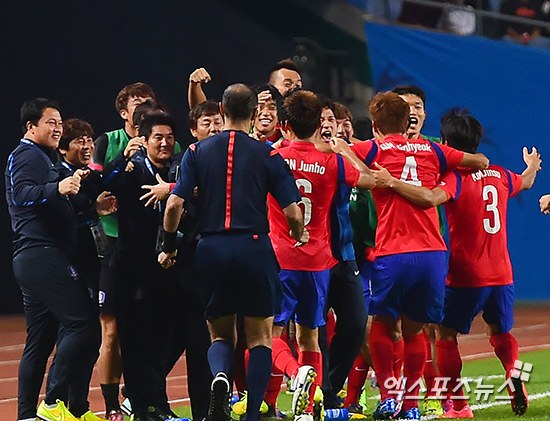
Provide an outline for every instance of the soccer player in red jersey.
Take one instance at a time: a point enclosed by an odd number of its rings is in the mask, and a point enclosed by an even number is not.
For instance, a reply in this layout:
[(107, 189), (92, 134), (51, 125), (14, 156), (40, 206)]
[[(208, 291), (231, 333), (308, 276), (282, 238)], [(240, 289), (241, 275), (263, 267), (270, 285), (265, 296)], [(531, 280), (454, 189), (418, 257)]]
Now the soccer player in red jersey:
[(369, 169), (352, 153), (345, 141), (336, 139), (330, 140), (333, 153), (324, 153), (317, 150), (315, 144), (321, 142), (318, 129), (323, 105), (321, 101), (313, 92), (302, 90), (293, 93), (285, 99), (283, 107), (287, 118), (285, 128), (293, 133), (297, 139), (289, 147), (276, 150), (286, 161), (293, 173), (302, 196), (301, 202), (304, 212), (304, 225), (309, 232), (310, 242), (301, 247), (289, 234), (289, 227), (273, 198), (269, 197), (270, 236), (281, 268), (280, 277), (283, 284), (282, 312), (275, 317), (274, 336), (280, 337), (283, 326), (294, 316), (297, 327), (297, 339), (300, 350), (300, 365), (293, 357), (287, 344), (281, 338), (273, 340), (273, 360), (275, 367), (292, 377), (293, 403), (293, 414), (310, 419), (310, 414), (303, 415), (304, 411), (311, 409), (311, 400), (315, 387), (311, 387), (313, 382), (320, 386), (322, 375), (322, 359), (318, 342), (318, 327), (326, 323), (323, 316), (331, 269), (338, 261), (332, 256), (329, 223), (329, 213), (338, 185), (345, 183), (351, 187), (358, 186), (367, 190), (375, 185)]
[[(381, 401), (374, 413), (375, 419), (386, 419), (393, 416), (411, 419), (419, 419), (417, 398), (426, 357), (426, 349), (422, 331), (424, 323), (440, 323), (443, 318), (444, 282), (446, 270), (445, 244), (439, 230), (438, 214), (435, 208), (424, 209), (411, 203), (389, 189), (374, 189), (373, 194), (379, 221), (376, 233), (375, 261), (372, 282), (372, 294), (369, 311), (373, 316), (369, 342), (371, 353), (381, 392)], [(370, 103), (369, 110), (373, 120), (373, 130), (383, 139), (369, 141), (353, 145), (352, 150), (368, 165), (379, 164), (385, 166), (394, 177), (415, 185), (434, 188), (441, 173), (460, 165), (487, 168), (488, 159), (482, 154), (469, 154), (422, 139), (407, 139), (403, 136), (409, 124), (409, 106), (398, 94), (391, 92), (377, 94)], [(393, 372), (393, 342), (390, 334), (401, 317), (405, 344), (404, 359), (404, 370), (407, 382), (402, 410), (398, 415), (396, 400), (390, 396), (397, 385)]]
[[(513, 311), (514, 291), (512, 269), (507, 247), (506, 220), (508, 199), (520, 191), (531, 188), (540, 169), (541, 159), (535, 147), (530, 154), (524, 147), (523, 157), (527, 167), (521, 175), (515, 174), (504, 168), (494, 165), (482, 171), (460, 168), (444, 175), (435, 188), (430, 189), (412, 186), (392, 177), (385, 171), (379, 171), (377, 185), (383, 183), (418, 206), (429, 207), (444, 203), (449, 224), (451, 251), (445, 296), (444, 319), (438, 331), (437, 349), (438, 361), (442, 376), (451, 379), (446, 391), (459, 396), (453, 398), (453, 407), (444, 414), (448, 418), (473, 418), (473, 413), (463, 395), (461, 388), (456, 392), (462, 364), (457, 343), (457, 333), (469, 333), (473, 319), (481, 310), (490, 335), (490, 342), (506, 370), (513, 411), (520, 416), (526, 411), (528, 404), (527, 393), (521, 380), (513, 374), (514, 364), (518, 358), (518, 343), (510, 331), (513, 324)], [(476, 153), (482, 134), (482, 125), (465, 111), (453, 109), (442, 118), (442, 139), (449, 145), (466, 152)]]

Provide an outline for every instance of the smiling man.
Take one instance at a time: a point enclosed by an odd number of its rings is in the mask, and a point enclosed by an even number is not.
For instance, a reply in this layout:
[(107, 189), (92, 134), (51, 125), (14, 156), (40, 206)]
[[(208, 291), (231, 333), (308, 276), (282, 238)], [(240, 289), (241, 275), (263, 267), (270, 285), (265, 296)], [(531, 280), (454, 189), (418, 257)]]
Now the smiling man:
[[(85, 361), (95, 361), (98, 354), (100, 335), (97, 310), (84, 282), (73, 265), (77, 234), (76, 218), (67, 196), (79, 193), (81, 179), (88, 174), (80, 169), (59, 182), (51, 156), (58, 145), (63, 132), (62, 121), (58, 106), (54, 101), (39, 98), (26, 102), (21, 109), (21, 120), (24, 136), (9, 158), (6, 170), (6, 196), (14, 234), (13, 271), (23, 294), (27, 329), (27, 338), (19, 368), (18, 420), (39, 418), (45, 420), (75, 420), (89, 411), (87, 401), (71, 402), (71, 413), (65, 406), (69, 396), (69, 384), (78, 377), (82, 377), (82, 366)], [(57, 349), (54, 366), (50, 369), (46, 394), (37, 411), (38, 394), (43, 380), (47, 359), (57, 341)]]
[[(165, 365), (168, 347), (159, 344), (168, 344), (169, 324), (169, 308), (166, 304), (170, 298), (170, 275), (157, 264), (158, 239), (164, 207), (164, 201), (157, 208), (144, 206), (140, 199), (144, 192), (142, 185), (157, 184), (157, 175), (167, 182), (170, 159), (174, 151), (175, 144), (173, 119), (167, 113), (155, 112), (145, 116), (140, 125), (139, 138), (132, 139), (124, 149), (105, 170), (106, 184), (118, 198), (119, 235), (114, 254), (116, 281), (117, 321), (127, 394), (129, 398), (137, 420), (162, 421), (172, 417), (165, 392), (166, 386)], [(138, 151), (144, 146), (146, 151), (145, 155), (136, 160)], [(133, 171), (124, 171), (130, 159), (133, 164)], [(144, 341), (151, 345), (145, 347)]]

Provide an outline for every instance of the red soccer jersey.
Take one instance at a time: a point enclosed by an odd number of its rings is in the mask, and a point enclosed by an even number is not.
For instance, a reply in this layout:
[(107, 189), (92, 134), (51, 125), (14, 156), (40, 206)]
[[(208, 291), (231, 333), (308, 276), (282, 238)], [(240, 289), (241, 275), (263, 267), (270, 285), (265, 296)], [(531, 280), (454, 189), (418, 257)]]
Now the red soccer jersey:
[(450, 245), (451, 250), (447, 283), (450, 287), (480, 287), (513, 284), (512, 268), (507, 246), (507, 237), (506, 220), (508, 199), (518, 193), (522, 185), (522, 177), (506, 169), (492, 165), (486, 170), (459, 169), (447, 174), (440, 180), (439, 185), (446, 193), (450, 200), (444, 205), (449, 225)]
[(319, 152), (311, 142), (295, 141), (288, 147), (277, 150), (287, 163), (292, 171), (303, 199), (299, 203), (304, 213), (304, 224), (310, 235), (310, 241), (303, 246), (295, 247), (296, 241), (289, 234), (290, 229), (282, 210), (270, 195), (268, 199), (269, 209), (270, 236), (277, 258), (282, 269), (301, 271), (319, 271), (329, 269), (337, 263), (331, 252), (329, 215), (334, 196), (339, 184), (344, 183), (352, 187), (356, 186), (360, 175), (359, 171), (346, 160), (337, 154)]
[[(375, 140), (354, 144), (351, 149), (371, 168), (376, 169), (373, 164), (377, 162), (388, 170), (392, 176), (412, 184), (429, 188), (435, 187), (440, 175), (446, 171), (457, 167), (463, 158), (464, 152), (424, 139), (407, 139), (400, 135), (388, 135), (381, 141)], [(378, 224), (376, 235), (375, 256), (381, 256), (413, 252), (446, 250), (446, 246), (440, 233), (437, 209), (417, 206), (390, 189), (375, 189), (372, 192), (378, 217)]]

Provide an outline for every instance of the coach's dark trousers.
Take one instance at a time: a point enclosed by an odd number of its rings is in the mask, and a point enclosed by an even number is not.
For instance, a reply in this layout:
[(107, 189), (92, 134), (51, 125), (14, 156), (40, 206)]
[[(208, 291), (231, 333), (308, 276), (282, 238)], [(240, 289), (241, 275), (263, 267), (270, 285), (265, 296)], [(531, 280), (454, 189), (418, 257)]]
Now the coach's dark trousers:
[(329, 348), (325, 328), (320, 329), (320, 345), (323, 356), (324, 375), (322, 388), (325, 396), (325, 403), (329, 408), (336, 403), (336, 394), (341, 390), (359, 352), (364, 338), (367, 320), (367, 311), (363, 295), (363, 287), (355, 261), (341, 261), (331, 269), (331, 276), (327, 301), (327, 310), (332, 307), (335, 312), (337, 319), (335, 333)]
[(43, 379), (47, 360), (57, 341), (57, 350), (54, 364), (49, 371), (45, 402), (54, 405), (57, 399), (69, 404), (70, 410), (78, 417), (89, 408), (87, 400), (90, 379), (93, 367), (98, 356), (101, 336), (97, 305), (90, 295), (84, 282), (79, 279), (76, 270), (63, 252), (55, 247), (33, 247), (20, 252), (13, 258), (13, 271), (22, 291), (27, 328), (27, 338), (19, 370), (18, 419), (35, 418), (39, 392)]

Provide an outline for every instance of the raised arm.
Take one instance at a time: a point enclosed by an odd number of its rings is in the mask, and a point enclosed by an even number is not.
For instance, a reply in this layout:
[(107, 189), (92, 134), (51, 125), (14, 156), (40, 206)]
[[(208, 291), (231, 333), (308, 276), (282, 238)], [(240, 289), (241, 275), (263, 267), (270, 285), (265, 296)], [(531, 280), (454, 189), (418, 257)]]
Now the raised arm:
[(333, 152), (338, 154), (348, 161), (361, 173), (356, 187), (366, 190), (371, 189), (375, 186), (375, 180), (372, 172), (355, 154), (350, 148), (345, 140), (337, 138), (332, 138), (330, 143)]
[(376, 181), (376, 188), (390, 188), (403, 197), (413, 203), (426, 208), (437, 206), (448, 201), (447, 195), (444, 190), (439, 187), (436, 187), (432, 189), (413, 185), (394, 177), (383, 167), (376, 163), (374, 165), (379, 169), (372, 172)]
[(207, 98), (202, 88), (202, 84), (210, 82), (211, 77), (207, 71), (203, 68), (199, 68), (192, 72), (189, 78), (188, 97), (188, 101), (190, 109), (191, 109), (196, 105), (207, 100)]
[(542, 159), (541, 159), (540, 155), (534, 146), (529, 154), (527, 147), (523, 147), (523, 159), (527, 166), (521, 175), (523, 182), (520, 190), (526, 190), (530, 189), (533, 185), (535, 181), (537, 173), (541, 168)]

